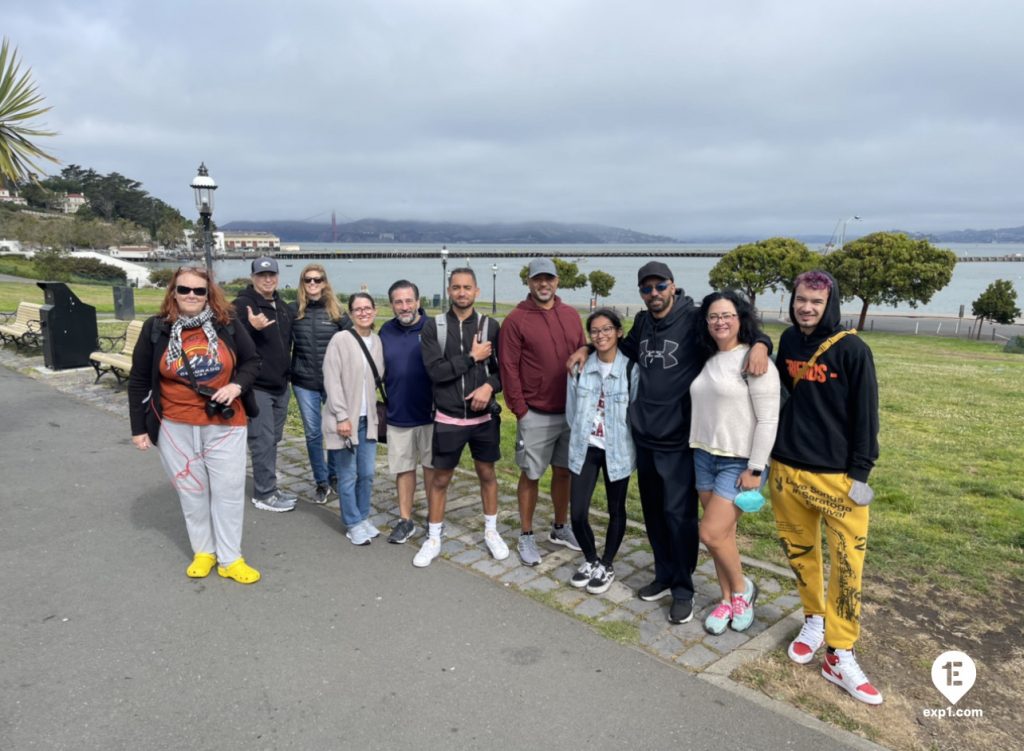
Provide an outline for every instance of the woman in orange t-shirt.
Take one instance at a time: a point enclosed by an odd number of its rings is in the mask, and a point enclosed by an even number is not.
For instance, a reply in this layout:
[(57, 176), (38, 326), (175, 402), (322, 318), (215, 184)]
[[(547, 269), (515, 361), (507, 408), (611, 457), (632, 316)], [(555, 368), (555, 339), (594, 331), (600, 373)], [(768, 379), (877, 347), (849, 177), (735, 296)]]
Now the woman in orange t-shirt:
[(128, 390), (133, 445), (144, 451), (156, 444), (164, 467), (179, 496), (194, 557), (186, 572), (190, 578), (204, 578), (217, 563), (219, 575), (245, 584), (257, 582), (261, 574), (246, 563), (240, 552), (245, 488), (247, 417), (257, 412), (250, 390), (261, 365), (254, 346), (244, 327), (231, 325), (231, 307), (205, 268), (181, 267), (169, 285), (159, 314), (146, 321), (134, 351)]

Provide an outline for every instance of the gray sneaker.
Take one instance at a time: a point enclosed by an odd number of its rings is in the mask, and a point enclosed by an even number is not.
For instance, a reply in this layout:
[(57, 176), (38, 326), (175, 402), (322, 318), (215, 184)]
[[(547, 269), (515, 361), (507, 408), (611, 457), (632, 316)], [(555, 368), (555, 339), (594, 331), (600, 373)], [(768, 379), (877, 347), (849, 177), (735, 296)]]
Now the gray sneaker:
[(392, 529), (387, 541), (392, 544), (403, 544), (409, 540), (416, 532), (416, 527), (412, 520), (400, 519)]
[(520, 535), (517, 546), (517, 551), (523, 565), (530, 566), (537, 566), (541, 561), (541, 556), (539, 551), (533, 534)]
[(320, 505), (326, 504), (333, 491), (331, 487), (328, 483), (322, 483), (317, 485), (314, 494), (313, 503)]
[(581, 551), (581, 548), (570, 526), (564, 524), (561, 528), (553, 527), (550, 532), (549, 537), (549, 541), (555, 544), (565, 546), (575, 551)]
[(297, 500), (295, 496), (283, 494), (279, 489), (266, 498), (261, 499), (256, 497), (251, 498), (252, 504), (258, 509), (276, 512), (288, 512), (294, 510)]

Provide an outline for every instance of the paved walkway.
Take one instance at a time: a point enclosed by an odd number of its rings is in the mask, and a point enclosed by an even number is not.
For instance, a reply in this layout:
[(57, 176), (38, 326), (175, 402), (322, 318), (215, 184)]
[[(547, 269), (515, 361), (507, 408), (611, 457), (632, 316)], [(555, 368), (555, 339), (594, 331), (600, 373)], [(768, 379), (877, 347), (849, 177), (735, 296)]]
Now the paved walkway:
[[(743, 662), (786, 642), (799, 625), (798, 604), (787, 570), (748, 560), (747, 573), (756, 580), (762, 593), (757, 605), (757, 620), (748, 632), (709, 636), (702, 628), (702, 619), (719, 595), (712, 562), (705, 555), (698, 566), (694, 621), (673, 627), (666, 619), (669, 600), (649, 604), (635, 597), (634, 590), (653, 579), (653, 560), (640, 524), (631, 526), (616, 562), (617, 580), (606, 594), (593, 597), (566, 584), (579, 562), (578, 553), (541, 541), (545, 554), (542, 564), (534, 568), (522, 567), (514, 551), (517, 517), (514, 492), (500, 496), (499, 529), (514, 552), (502, 563), (491, 559), (482, 543), (482, 520), (475, 477), (458, 474), (450, 491), (443, 558), (425, 570), (415, 570), (410, 564), (423, 533), (404, 546), (374, 545), (374, 558), (386, 557), (391, 565), (399, 565), (403, 584), (429, 588), (450, 571), (462, 569), (502, 589), (516, 590), (593, 626), (599, 633), (638, 647), (662, 661), (727, 690), (736, 700), (770, 708), (772, 713), (831, 736), (817, 740), (830, 746), (875, 747), (840, 731), (826, 728), (816, 721), (732, 682), (727, 676)], [(0, 348), (0, 364), (31, 376), (57, 390), (127, 420), (126, 396), (109, 377), (94, 386), (92, 369), (53, 373), (42, 366), (42, 357), (25, 357), (8, 348)], [(303, 440), (287, 437), (280, 452), (279, 465), (282, 486), (305, 499), (312, 495)], [(394, 487), (384, 468), (382, 450), (373, 502), (375, 524), (385, 529), (397, 518)], [(319, 519), (321, 528), (339, 530), (337, 502), (323, 506), (303, 503), (301, 518)], [(274, 515), (248, 510), (247, 529), (252, 518), (272, 526), (296, 515)], [(416, 622), (423, 614), (416, 610), (403, 614), (401, 624), (380, 624), (386, 631)], [(275, 561), (252, 552), (252, 559), (271, 579)], [(348, 560), (365, 552), (337, 537)], [(536, 528), (546, 532), (549, 523), (540, 512), (551, 504), (540, 503)], [(615, 711), (615, 701), (608, 705), (590, 704), (598, 716)], [(421, 490), (416, 505), (417, 520), (422, 527), (425, 506)], [(772, 745), (791, 744), (796, 736), (785, 734)], [(761, 748), (756, 732), (745, 745)], [(459, 609), (453, 592), (446, 606)], [(607, 649), (622, 649), (609, 639)], [(264, 633), (261, 638), (275, 639), (274, 633)], [(365, 576), (352, 570), (350, 576)]]

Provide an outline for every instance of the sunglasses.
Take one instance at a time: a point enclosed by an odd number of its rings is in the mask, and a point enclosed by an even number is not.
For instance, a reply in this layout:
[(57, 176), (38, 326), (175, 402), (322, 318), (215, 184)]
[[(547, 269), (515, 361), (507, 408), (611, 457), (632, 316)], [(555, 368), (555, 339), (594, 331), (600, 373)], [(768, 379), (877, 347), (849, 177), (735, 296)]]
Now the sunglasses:
[(324, 277), (304, 277), (303, 282), (307, 284), (320, 284), (324, 282)]
[(668, 289), (671, 282), (667, 281), (663, 281), (654, 285), (647, 285), (639, 287), (639, 292), (643, 295), (649, 295), (654, 291), (663, 292)]
[(193, 294), (199, 297), (205, 297), (208, 291), (208, 287), (190, 287), (182, 285), (176, 285), (176, 292), (180, 295), (186, 295)]

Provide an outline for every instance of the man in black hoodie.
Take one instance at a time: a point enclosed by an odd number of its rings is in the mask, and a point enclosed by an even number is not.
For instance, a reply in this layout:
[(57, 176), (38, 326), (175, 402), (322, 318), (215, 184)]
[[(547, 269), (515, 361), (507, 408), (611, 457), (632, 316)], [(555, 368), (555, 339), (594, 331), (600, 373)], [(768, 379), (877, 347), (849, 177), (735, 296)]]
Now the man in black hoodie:
[(294, 509), (297, 499), (293, 494), (285, 493), (277, 487), (276, 468), (277, 446), (282, 439), (289, 398), (288, 387), (290, 370), (291, 330), (292, 317), (286, 304), (277, 293), (278, 279), (278, 263), (272, 258), (258, 258), (252, 262), (252, 282), (233, 302), (238, 321), (250, 335), (262, 360), (262, 366), (253, 388), (259, 409), (258, 417), (250, 419), (248, 429), (248, 446), (251, 454), (253, 473), (253, 505), (260, 509), (285, 513)]
[[(789, 647), (789, 658), (800, 664), (810, 663), (823, 643), (828, 648), (821, 669), (823, 676), (866, 704), (882, 704), (882, 695), (872, 686), (858, 665), (852, 649), (859, 635), (861, 579), (865, 555), (869, 513), (873, 492), (866, 482), (878, 456), (878, 388), (871, 351), (856, 333), (843, 331), (840, 325), (839, 292), (836, 280), (822, 271), (810, 271), (796, 277), (790, 311), (793, 325), (782, 334), (777, 360), (781, 381), (790, 394), (782, 410), (772, 460), (769, 483), (780, 540), (796, 577), (805, 616), (804, 626)], [(821, 522), (825, 525), (831, 563), (827, 601), (824, 587), (821, 542)]]
[[(693, 617), (693, 577), (699, 549), (698, 506), (692, 451), (689, 446), (691, 406), (689, 388), (707, 359), (698, 341), (698, 327), (708, 325), (700, 316), (699, 307), (675, 285), (672, 272), (663, 262), (650, 261), (638, 271), (639, 291), (647, 309), (636, 315), (633, 326), (619, 346), (623, 353), (638, 364), (638, 394), (628, 412), (637, 454), (638, 482), (645, 524), (655, 561), (655, 581), (637, 590), (639, 598), (652, 602), (671, 594), (673, 601), (667, 618), (673, 623), (685, 623)], [(771, 341), (765, 336), (752, 348), (747, 371), (758, 376), (767, 371)], [(586, 350), (580, 349), (574, 359)]]

